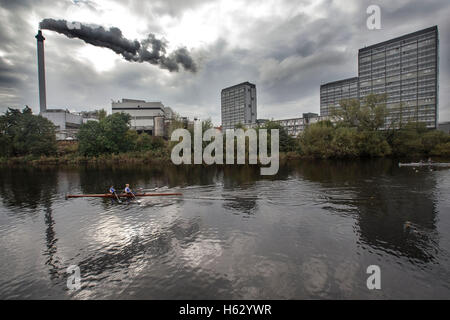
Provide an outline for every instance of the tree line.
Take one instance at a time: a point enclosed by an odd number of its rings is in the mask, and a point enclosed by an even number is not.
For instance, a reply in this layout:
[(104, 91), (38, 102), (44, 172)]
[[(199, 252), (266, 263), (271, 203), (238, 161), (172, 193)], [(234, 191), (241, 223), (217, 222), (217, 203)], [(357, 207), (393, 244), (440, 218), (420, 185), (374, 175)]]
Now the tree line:
[[(404, 123), (401, 118), (387, 122), (386, 95), (369, 95), (361, 102), (357, 100), (343, 100), (338, 108), (331, 113), (335, 121), (323, 121), (308, 125), (298, 137), (291, 137), (277, 121), (269, 121), (255, 130), (268, 129), (268, 141), (270, 141), (270, 129), (279, 129), (280, 152), (307, 158), (347, 158), (392, 156), (399, 157), (431, 156), (450, 157), (450, 135), (440, 131), (427, 129), (423, 123), (415, 122)], [(77, 136), (78, 144), (70, 151), (84, 157), (95, 157), (103, 155), (143, 152), (157, 153), (161, 155), (169, 155), (174, 142), (168, 142), (159, 137), (153, 137), (146, 133), (138, 133), (130, 128), (130, 115), (123, 113), (108, 115), (103, 111), (98, 111), (99, 121), (88, 121), (81, 125)], [(28, 156), (58, 156), (58, 145), (56, 141), (56, 129), (50, 120), (38, 115), (33, 115), (30, 108), (26, 107), (22, 110), (9, 108), (5, 114), (0, 116), (0, 158), (6, 158)], [(168, 127), (168, 135), (178, 128), (185, 128), (190, 131), (193, 139), (193, 127), (178, 117)], [(203, 132), (213, 127), (211, 120), (202, 121)], [(245, 129), (242, 124), (236, 127)], [(209, 142), (204, 142), (204, 148)]]
[(318, 158), (343, 158), (392, 156), (399, 157), (435, 156), (450, 157), (450, 135), (440, 131), (427, 129), (424, 123), (415, 121), (403, 121), (401, 111), (387, 123), (388, 111), (386, 107), (386, 96), (370, 94), (361, 103), (358, 99), (342, 100), (339, 107), (331, 111), (331, 117), (337, 120), (336, 122), (324, 121), (309, 125), (298, 138), (298, 145), (297, 152), (305, 157)]

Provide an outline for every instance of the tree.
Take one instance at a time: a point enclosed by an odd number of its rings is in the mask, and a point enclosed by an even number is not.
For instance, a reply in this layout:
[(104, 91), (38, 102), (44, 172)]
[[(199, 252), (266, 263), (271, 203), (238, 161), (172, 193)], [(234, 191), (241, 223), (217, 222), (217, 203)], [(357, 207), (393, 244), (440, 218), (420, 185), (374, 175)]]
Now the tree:
[(387, 115), (386, 102), (386, 95), (369, 94), (369, 95), (365, 97), (362, 104), (358, 99), (354, 99), (342, 100), (340, 103), (340, 108), (333, 109), (331, 113), (333, 117), (338, 118), (338, 126), (353, 127), (358, 128), (359, 131), (369, 130), (370, 131), (375, 131), (384, 127), (386, 115)]
[(89, 121), (81, 126), (78, 135), (80, 150), (81, 155), (95, 156), (104, 153), (117, 153), (129, 151), (133, 148), (132, 141), (127, 133), (129, 130), (130, 115), (123, 113), (115, 113), (108, 116), (98, 122), (94, 121)]
[(79, 152), (83, 155), (91, 156), (95, 156), (105, 152), (105, 150), (101, 144), (99, 140), (100, 135), (102, 134), (102, 130), (99, 122), (95, 121), (88, 121), (80, 127), (79, 131), (77, 136), (79, 141)]
[(270, 140), (271, 142), (271, 130), (274, 129), (278, 129), (279, 131), (279, 151), (282, 152), (289, 152), (294, 150), (296, 146), (296, 143), (294, 138), (290, 136), (284, 127), (283, 127), (278, 123), (274, 121), (267, 121), (262, 128), (263, 129), (267, 129), (268, 144), (266, 145), (270, 146), (271, 145)]
[(56, 135), (55, 128), (52, 122), (41, 116), (33, 115), (31, 109), (26, 106), (22, 111), (15, 109), (9, 108), (5, 115), (0, 116), (0, 141), (2, 145), (0, 148), (1, 155), (7, 157), (12, 156), (35, 155), (48, 155), (56, 153)]
[(387, 115), (386, 102), (387, 95), (380, 95), (370, 94), (365, 97), (359, 113), (359, 130), (363, 131), (364, 130), (372, 131), (376, 131), (384, 127), (386, 115)]
[(317, 123), (310, 125), (305, 129), (300, 137), (301, 153), (307, 157), (320, 158), (328, 158), (334, 155), (331, 147), (335, 129), (330, 121), (322, 121)]
[(348, 127), (358, 127), (360, 119), (359, 120), (360, 114), (360, 103), (358, 99), (345, 99), (340, 102), (340, 108), (333, 108), (331, 111), (331, 115), (338, 120), (338, 125)]
[(105, 119), (107, 115), (107, 114), (106, 110), (102, 109), (97, 111), (98, 119), (101, 120)]

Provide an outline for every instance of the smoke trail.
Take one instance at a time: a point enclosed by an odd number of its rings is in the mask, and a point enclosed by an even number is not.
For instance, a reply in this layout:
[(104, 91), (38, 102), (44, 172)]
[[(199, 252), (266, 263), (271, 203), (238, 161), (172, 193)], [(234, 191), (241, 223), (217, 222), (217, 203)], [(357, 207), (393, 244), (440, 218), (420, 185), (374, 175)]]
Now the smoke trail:
[(149, 34), (148, 37), (140, 42), (134, 39), (134, 41), (124, 38), (120, 28), (112, 27), (107, 30), (100, 26), (96, 26), (84, 25), (80, 23), (70, 23), (65, 20), (45, 19), (40, 22), (40, 28), (54, 31), (65, 35), (70, 38), (78, 38), (86, 42), (95, 46), (104, 47), (112, 50), (128, 61), (141, 62), (148, 62), (170, 71), (179, 71), (179, 65), (183, 66), (184, 69), (193, 72), (197, 71), (196, 65), (186, 48), (180, 48), (169, 54), (166, 53), (167, 42), (156, 38), (154, 34)]

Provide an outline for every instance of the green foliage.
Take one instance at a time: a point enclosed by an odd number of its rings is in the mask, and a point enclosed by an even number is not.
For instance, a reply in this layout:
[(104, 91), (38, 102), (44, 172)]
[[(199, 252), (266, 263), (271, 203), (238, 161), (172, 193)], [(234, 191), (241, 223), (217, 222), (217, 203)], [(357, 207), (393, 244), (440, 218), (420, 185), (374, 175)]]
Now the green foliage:
[(376, 131), (362, 131), (358, 133), (357, 139), (357, 143), (359, 156), (364, 157), (381, 157), (385, 156), (390, 155), (392, 151), (390, 146), (386, 140), (382, 132)]
[(130, 152), (139, 152), (156, 151), (165, 148), (165, 143), (163, 139), (159, 137), (153, 137), (145, 133), (138, 134), (135, 130), (129, 130), (130, 115), (122, 113), (115, 113), (106, 117), (98, 122), (94, 121), (89, 121), (81, 126), (78, 134), (79, 144), (79, 151), (82, 156), (99, 156), (105, 154), (116, 154)]
[(134, 151), (144, 152), (147, 151), (153, 151), (164, 148), (165, 146), (164, 140), (160, 137), (155, 137), (151, 136), (146, 133), (137, 134), (136, 131), (131, 131), (131, 130), (127, 133), (128, 137), (129, 141), (130, 141)]
[(335, 129), (332, 124), (328, 121), (324, 121), (309, 125), (300, 137), (301, 153), (307, 157), (322, 158), (327, 158), (332, 156), (332, 152), (331, 145), (333, 138)]
[(88, 121), (81, 126), (77, 136), (79, 141), (79, 150), (80, 154), (85, 155), (91, 156), (98, 155), (104, 152), (99, 139), (102, 133), (102, 129), (98, 121)]
[(82, 155), (91, 156), (95, 156), (106, 153), (116, 153), (125, 152), (132, 149), (132, 142), (128, 134), (129, 129), (128, 125), (130, 120), (130, 115), (123, 113), (115, 113), (108, 116), (98, 122), (94, 121), (89, 121), (81, 126), (78, 134), (79, 146), (79, 150)]
[(386, 95), (380, 95), (370, 94), (364, 98), (362, 106), (358, 99), (341, 100), (340, 108), (332, 110), (331, 114), (338, 119), (341, 119), (337, 125), (347, 127), (354, 127), (361, 131), (369, 130), (370, 131), (374, 131), (383, 127), (385, 123), (385, 118), (387, 114), (386, 103)]
[[(434, 130), (428, 131), (424, 124), (416, 123), (409, 123), (401, 129), (395, 131), (391, 139), (391, 143), (394, 155), (402, 157), (406, 156), (429, 155), (438, 155), (441, 153), (445, 153), (445, 144), (450, 141), (450, 136), (443, 132)], [(439, 145), (439, 149), (435, 148)]]
[(41, 116), (36, 116), (32, 114), (31, 109), (27, 106), (22, 111), (10, 108), (4, 115), (0, 116), (0, 155), (4, 157), (32, 155), (49, 155), (56, 153), (56, 143), (55, 128), (51, 121)]
[(357, 128), (352, 128), (344, 126), (334, 126), (330, 121), (324, 121), (309, 125), (300, 138), (300, 146), (301, 154), (308, 157), (319, 158), (342, 158), (365, 157), (376, 157), (389, 155), (391, 151), (390, 147), (380, 132), (374, 131), (358, 131)]
[(106, 110), (102, 109), (97, 111), (98, 119), (101, 120), (105, 119), (107, 115), (107, 114)]
[(172, 120), (169, 125), (168, 130), (168, 137), (170, 138), (174, 130), (175, 131), (177, 129), (183, 129), (181, 128), (187, 129), (187, 122), (182, 119), (177, 113), (174, 113), (173, 119)]
[(436, 156), (441, 157), (450, 158), (450, 142), (445, 142), (447, 143), (440, 143), (433, 148), (430, 152), (431, 157), (432, 156)]
[[(271, 138), (271, 130), (274, 129), (278, 129), (279, 131), (279, 151), (282, 152), (289, 152), (294, 150), (296, 146), (296, 142), (294, 138), (290, 136), (286, 130), (278, 123), (273, 121), (268, 121), (260, 128), (263, 129), (267, 129), (268, 143), (268, 148), (270, 148), (271, 142), (270, 144)], [(259, 138), (259, 133), (258, 136)]]
[(381, 157), (391, 155), (402, 157), (409, 156), (426, 156), (433, 155), (446, 156), (450, 152), (449, 148), (450, 136), (442, 132), (427, 129), (423, 123), (412, 122), (402, 126), (397, 130), (385, 128), (386, 108), (386, 96), (371, 94), (365, 98), (362, 104), (356, 99), (341, 101), (341, 108), (332, 111), (332, 116), (339, 120), (334, 125), (328, 122), (319, 123), (310, 125), (303, 133), (300, 138), (300, 151), (303, 156), (322, 158), (372, 157)]
[(329, 152), (336, 158), (340, 158), (355, 157), (359, 155), (357, 140), (357, 132), (352, 128), (340, 127), (335, 130), (333, 135)]

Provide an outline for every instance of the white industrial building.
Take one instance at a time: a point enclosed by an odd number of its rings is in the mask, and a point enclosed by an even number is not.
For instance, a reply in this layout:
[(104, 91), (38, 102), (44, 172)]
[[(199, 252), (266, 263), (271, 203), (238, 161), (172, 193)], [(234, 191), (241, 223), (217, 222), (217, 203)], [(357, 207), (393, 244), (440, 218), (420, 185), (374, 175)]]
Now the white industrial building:
[(166, 120), (170, 120), (174, 118), (174, 113), (170, 107), (166, 107), (160, 102), (146, 102), (145, 100), (127, 99), (123, 98), (122, 100), (112, 102), (112, 113), (119, 113), (121, 112), (129, 114), (131, 117), (130, 125), (131, 129), (141, 132), (145, 132), (155, 136), (164, 136), (165, 132), (164, 128)]

